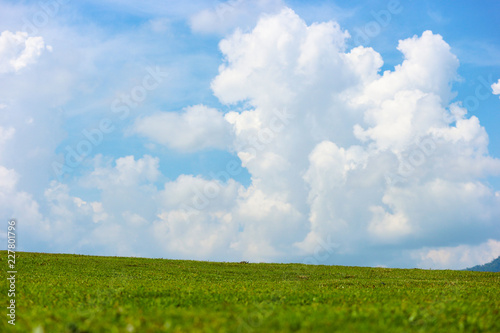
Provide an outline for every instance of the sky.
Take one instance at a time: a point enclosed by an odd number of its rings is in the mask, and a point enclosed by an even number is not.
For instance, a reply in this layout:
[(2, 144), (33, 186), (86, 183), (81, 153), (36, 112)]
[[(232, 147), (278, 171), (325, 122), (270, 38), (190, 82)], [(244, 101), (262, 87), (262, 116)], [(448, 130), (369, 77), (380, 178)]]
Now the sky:
[[(496, 1), (326, 1), (270, 0), (192, 1), (68, 0), (14, 1), (0, 0), (0, 220), (17, 219), (17, 250), (21, 251), (222, 261), (291, 262), (311, 264), (446, 269), (461, 269), (490, 261), (500, 255), (500, 3)], [(7, 222), (0, 235), (7, 248)]]

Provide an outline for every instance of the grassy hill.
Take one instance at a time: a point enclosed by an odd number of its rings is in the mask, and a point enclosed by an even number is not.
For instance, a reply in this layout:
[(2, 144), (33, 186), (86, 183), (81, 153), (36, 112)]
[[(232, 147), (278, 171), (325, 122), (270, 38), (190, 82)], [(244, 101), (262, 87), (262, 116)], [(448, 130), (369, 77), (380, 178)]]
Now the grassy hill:
[(477, 265), (473, 267), (469, 268), (468, 268), (465, 270), (472, 271), (491, 272), (500, 272), (500, 255), (499, 257), (493, 260), (492, 262), (484, 264), (485, 265)]
[[(16, 264), (16, 326), (8, 325), (5, 313), (0, 323), (0, 332), (276, 332), (500, 332), (500, 275), (495, 273), (460, 271), (414, 270), (289, 264), (245, 264), (134, 258), (102, 257), (56, 254), (18, 253)], [(0, 282), (6, 314), (8, 282), (4, 277)], [(2, 267), (7, 267), (7, 253), (1, 250)]]

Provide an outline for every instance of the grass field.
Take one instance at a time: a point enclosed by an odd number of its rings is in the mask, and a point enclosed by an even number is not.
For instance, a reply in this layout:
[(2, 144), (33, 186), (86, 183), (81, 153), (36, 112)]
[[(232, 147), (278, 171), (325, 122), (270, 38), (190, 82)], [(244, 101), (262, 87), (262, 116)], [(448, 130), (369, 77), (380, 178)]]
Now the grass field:
[[(0, 284), (4, 301), (0, 332), (243, 332), (496, 332), (500, 332), (500, 274), (462, 271), (413, 270), (289, 264), (257, 264), (204, 262), (135, 258), (101, 257), (55, 254), (17, 253), (16, 326), (7, 323), (8, 281), (4, 278)], [(2, 267), (7, 267), (7, 253), (1, 250)]]

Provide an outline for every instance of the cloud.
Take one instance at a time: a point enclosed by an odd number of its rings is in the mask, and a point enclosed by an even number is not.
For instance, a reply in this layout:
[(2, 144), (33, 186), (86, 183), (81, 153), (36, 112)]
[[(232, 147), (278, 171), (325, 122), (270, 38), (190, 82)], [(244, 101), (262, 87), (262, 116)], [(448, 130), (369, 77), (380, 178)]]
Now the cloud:
[(157, 19), (152, 19), (148, 22), (152, 31), (158, 33), (163, 33), (169, 30), (170, 28), (171, 22), (169, 19), (163, 18), (155, 18)]
[(197, 105), (186, 108), (182, 113), (170, 112), (164, 112), (142, 118), (137, 120), (134, 126), (134, 132), (146, 137), (155, 142), (165, 145), (170, 148), (182, 151), (186, 151), (190, 152), (210, 148), (224, 149), (229, 145), (231, 138), (231, 129), (228, 123), (224, 118), (223, 114), (215, 109), (207, 107), (203, 105)]
[(48, 224), (40, 210), (40, 206), (38, 202), (34, 200), (32, 195), (18, 188), (18, 184), (21, 176), (13, 169), (9, 169), (0, 165), (0, 217), (4, 220), (15, 218), (18, 220), (17, 226), (18, 234), (23, 235), (23, 243), (20, 244), (20, 249), (25, 250), (41, 250), (49, 239), (48, 234)]
[(13, 190), (17, 182), (18, 182), (19, 176), (15, 171), (15, 170), (4, 168), (6, 167), (0, 166), (0, 188), (1, 188), (9, 192)]
[(210, 34), (215, 34), (222, 35), (230, 32), (237, 27), (247, 29), (253, 26), (262, 13), (275, 13), (284, 6), (282, 0), (259, 0), (255, 1), (243, 0), (230, 0), (225, 2), (220, 2), (214, 9), (205, 9), (196, 13), (190, 17), (190, 24), (192, 31), (199, 33)]
[(487, 263), (500, 256), (500, 241), (490, 239), (485, 242), (477, 245), (461, 245), (454, 247), (448, 247), (428, 248), (416, 251), (411, 255), (418, 260), (418, 267), (424, 268), (443, 269), (462, 269), (472, 267), (476, 265), (481, 265)]
[(116, 186), (125, 187), (136, 186), (143, 183), (155, 182), (158, 178), (160, 174), (158, 170), (159, 164), (159, 159), (146, 155), (144, 157), (136, 161), (133, 156), (127, 156), (122, 158), (118, 158), (115, 162), (115, 167), (111, 168), (109, 162), (104, 166), (101, 165), (102, 161), (99, 155), (95, 160), (95, 164), (94, 169), (86, 179), (85, 183), (90, 186), (102, 189), (105, 189)]
[[(284, 109), (294, 117), (290, 123), (248, 161), (242, 158), (254, 181), (255, 191), (261, 191), (266, 196), (282, 194), (282, 205), (290, 204), (302, 218), (290, 232), (297, 239), (291, 247), (310, 254), (317, 247), (318, 237), (330, 236), (338, 247), (329, 260), (334, 261), (342, 256), (388, 245), (413, 248), (434, 244), (485, 240), (499, 213), (497, 193), (481, 182), (480, 178), (500, 174), (500, 161), (488, 155), (488, 135), (476, 117), (467, 117), (467, 110), (449, 102), (456, 94), (450, 89), (457, 76), (458, 60), (441, 36), (428, 31), (399, 42), (398, 49), (404, 56), (403, 62), (392, 71), (379, 72), (383, 62), (380, 54), (370, 48), (358, 47), (349, 51), (345, 48), (349, 34), (333, 22), (317, 23), (308, 26), (289, 8), (277, 15), (263, 17), (250, 33), (236, 32), (219, 43), (225, 60), (211, 86), (215, 95), (226, 105), (246, 101), (253, 109), (228, 116), (235, 127), (235, 142), (250, 142), (255, 134), (269, 127), (270, 120), (276, 109)], [(276, 220), (264, 215), (260, 219), (270, 221)], [(240, 156), (247, 151), (244, 147), (238, 151)], [(449, 227), (455, 230), (452, 237), (448, 232)]]
[[(338, 51), (343, 51), (348, 33), (342, 31), (336, 23), (330, 22), (312, 25), (309, 29), (303, 21), (290, 9), (285, 9), (279, 15), (263, 17), (251, 33), (245, 34), (239, 31), (220, 42), (220, 48), (226, 60), (220, 69), (220, 73), (212, 82), (213, 93), (224, 103), (233, 103), (248, 99), (260, 104), (259, 98), (267, 98), (269, 103), (285, 102), (292, 98), (291, 94), (300, 86), (332, 84), (332, 88), (343, 85), (345, 72), (338, 65), (341, 56)], [(335, 78), (325, 76), (326, 71), (335, 74)], [(301, 81), (287, 81), (293, 79), (300, 79)], [(334, 57), (329, 60), (328, 56)]]
[(13, 137), (15, 133), (15, 129), (13, 127), (5, 128), (1, 126), (0, 127), (0, 149), (2, 148), (3, 144), (9, 140)]
[(412, 232), (408, 217), (403, 213), (399, 212), (394, 214), (386, 211), (382, 206), (373, 206), (371, 209), (373, 216), (368, 227), (369, 232), (379, 239), (397, 242)]
[(28, 37), (28, 33), (19, 31), (15, 33), (5, 30), (0, 35), (0, 73), (16, 72), (26, 67), (31, 64), (35, 63), (37, 59), (41, 54), (43, 50), (52, 50), (51, 46), (45, 45), (43, 37)]
[[(335, 22), (307, 23), (289, 8), (275, 14), (262, 16), (251, 31), (238, 30), (221, 40), (222, 63), (211, 83), (214, 95), (230, 110), (225, 113), (204, 105), (195, 105), (178, 112), (160, 112), (135, 119), (133, 133), (186, 154), (212, 148), (228, 150), (238, 156), (252, 178), (247, 188), (233, 179), (211, 180), (198, 175), (182, 175), (170, 180), (160, 173), (160, 159), (149, 155), (112, 158), (96, 156), (89, 170), (82, 170), (83, 176), (75, 180), (78, 196), (66, 184), (52, 182), (39, 203), (45, 210), (18, 188), (20, 179), (12, 168), (0, 169), (3, 195), (19, 198), (4, 205), (31, 207), (32, 218), (42, 222), (50, 241), (50, 230), (69, 235), (66, 241), (55, 244), (61, 248), (94, 253), (219, 260), (282, 261), (305, 261), (325, 264), (344, 263), (374, 265), (390, 263), (400, 267), (431, 264), (441, 267), (459, 267), (465, 250), (470, 250), (470, 262), (489, 257), (495, 253), (500, 234), (497, 224), (500, 217), (500, 192), (487, 183), (487, 178), (500, 174), (500, 160), (488, 153), (488, 134), (478, 118), (470, 115), (460, 102), (450, 103), (455, 95), (451, 85), (457, 78), (458, 60), (442, 37), (429, 31), (400, 41), (397, 46), (404, 60), (392, 70), (382, 72), (383, 58), (375, 49), (360, 46), (348, 50), (350, 34)], [(197, 18), (198, 31), (221, 32), (233, 24), (217, 24), (217, 15), (228, 15), (236, 21), (247, 2), (235, 0), (226, 14), (209, 11)]]
[[(86, 231), (78, 243), (80, 248), (104, 251), (115, 254), (126, 255), (159, 255), (167, 252), (170, 257), (206, 259), (215, 258), (224, 259), (231, 242), (238, 232), (239, 222), (232, 217), (231, 211), (235, 205), (239, 192), (244, 188), (232, 179), (225, 182), (205, 179), (199, 176), (183, 175), (174, 180), (164, 182), (162, 188), (152, 186), (151, 182), (157, 180), (159, 173), (158, 159), (146, 155), (138, 159), (129, 156), (117, 159), (113, 164), (98, 157), (94, 159), (95, 167), (83, 181), (88, 188), (99, 188), (101, 201), (83, 202), (80, 198), (70, 198), (65, 191), (58, 191), (63, 199), (57, 200), (58, 212), (63, 212), (67, 221), (74, 221), (77, 216), (87, 216), (92, 218), (92, 222), (87, 222), (85, 227)], [(150, 240), (145, 244), (139, 246), (138, 236)], [(64, 210), (58, 205), (64, 201), (69, 209)], [(80, 210), (78, 214), (70, 214), (76, 208)], [(55, 198), (52, 193), (46, 197)]]
[(165, 183), (164, 188), (159, 194), (160, 201), (158, 205), (161, 210), (153, 223), (154, 238), (163, 250), (179, 258), (196, 258), (200, 259), (217, 258), (221, 260), (228, 257), (237, 258), (234, 253), (230, 255), (226, 253), (231, 243), (237, 235), (240, 222), (234, 216), (232, 211), (238, 196), (238, 192), (242, 190), (242, 186), (233, 180), (223, 183), (219, 181), (205, 179), (188, 175), (182, 175), (174, 181)]
[(491, 87), (493, 91), (493, 94), (498, 95), (500, 95), (500, 80), (499, 78), (498, 82), (492, 84)]

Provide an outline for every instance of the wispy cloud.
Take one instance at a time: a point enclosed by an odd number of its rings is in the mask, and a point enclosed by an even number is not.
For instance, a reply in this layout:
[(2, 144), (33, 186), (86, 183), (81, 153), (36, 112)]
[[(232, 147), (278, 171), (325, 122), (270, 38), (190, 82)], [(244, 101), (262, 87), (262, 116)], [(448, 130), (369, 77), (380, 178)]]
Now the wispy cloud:
[(252, 28), (259, 17), (264, 13), (272, 14), (277, 12), (285, 6), (282, 0), (260, 0), (256, 1), (240, 0), (231, 0), (226, 2), (222, 2), (213, 8), (205, 9), (193, 14), (190, 18), (190, 25), (192, 30), (198, 33), (223, 35), (232, 32), (235, 28), (248, 29)]

